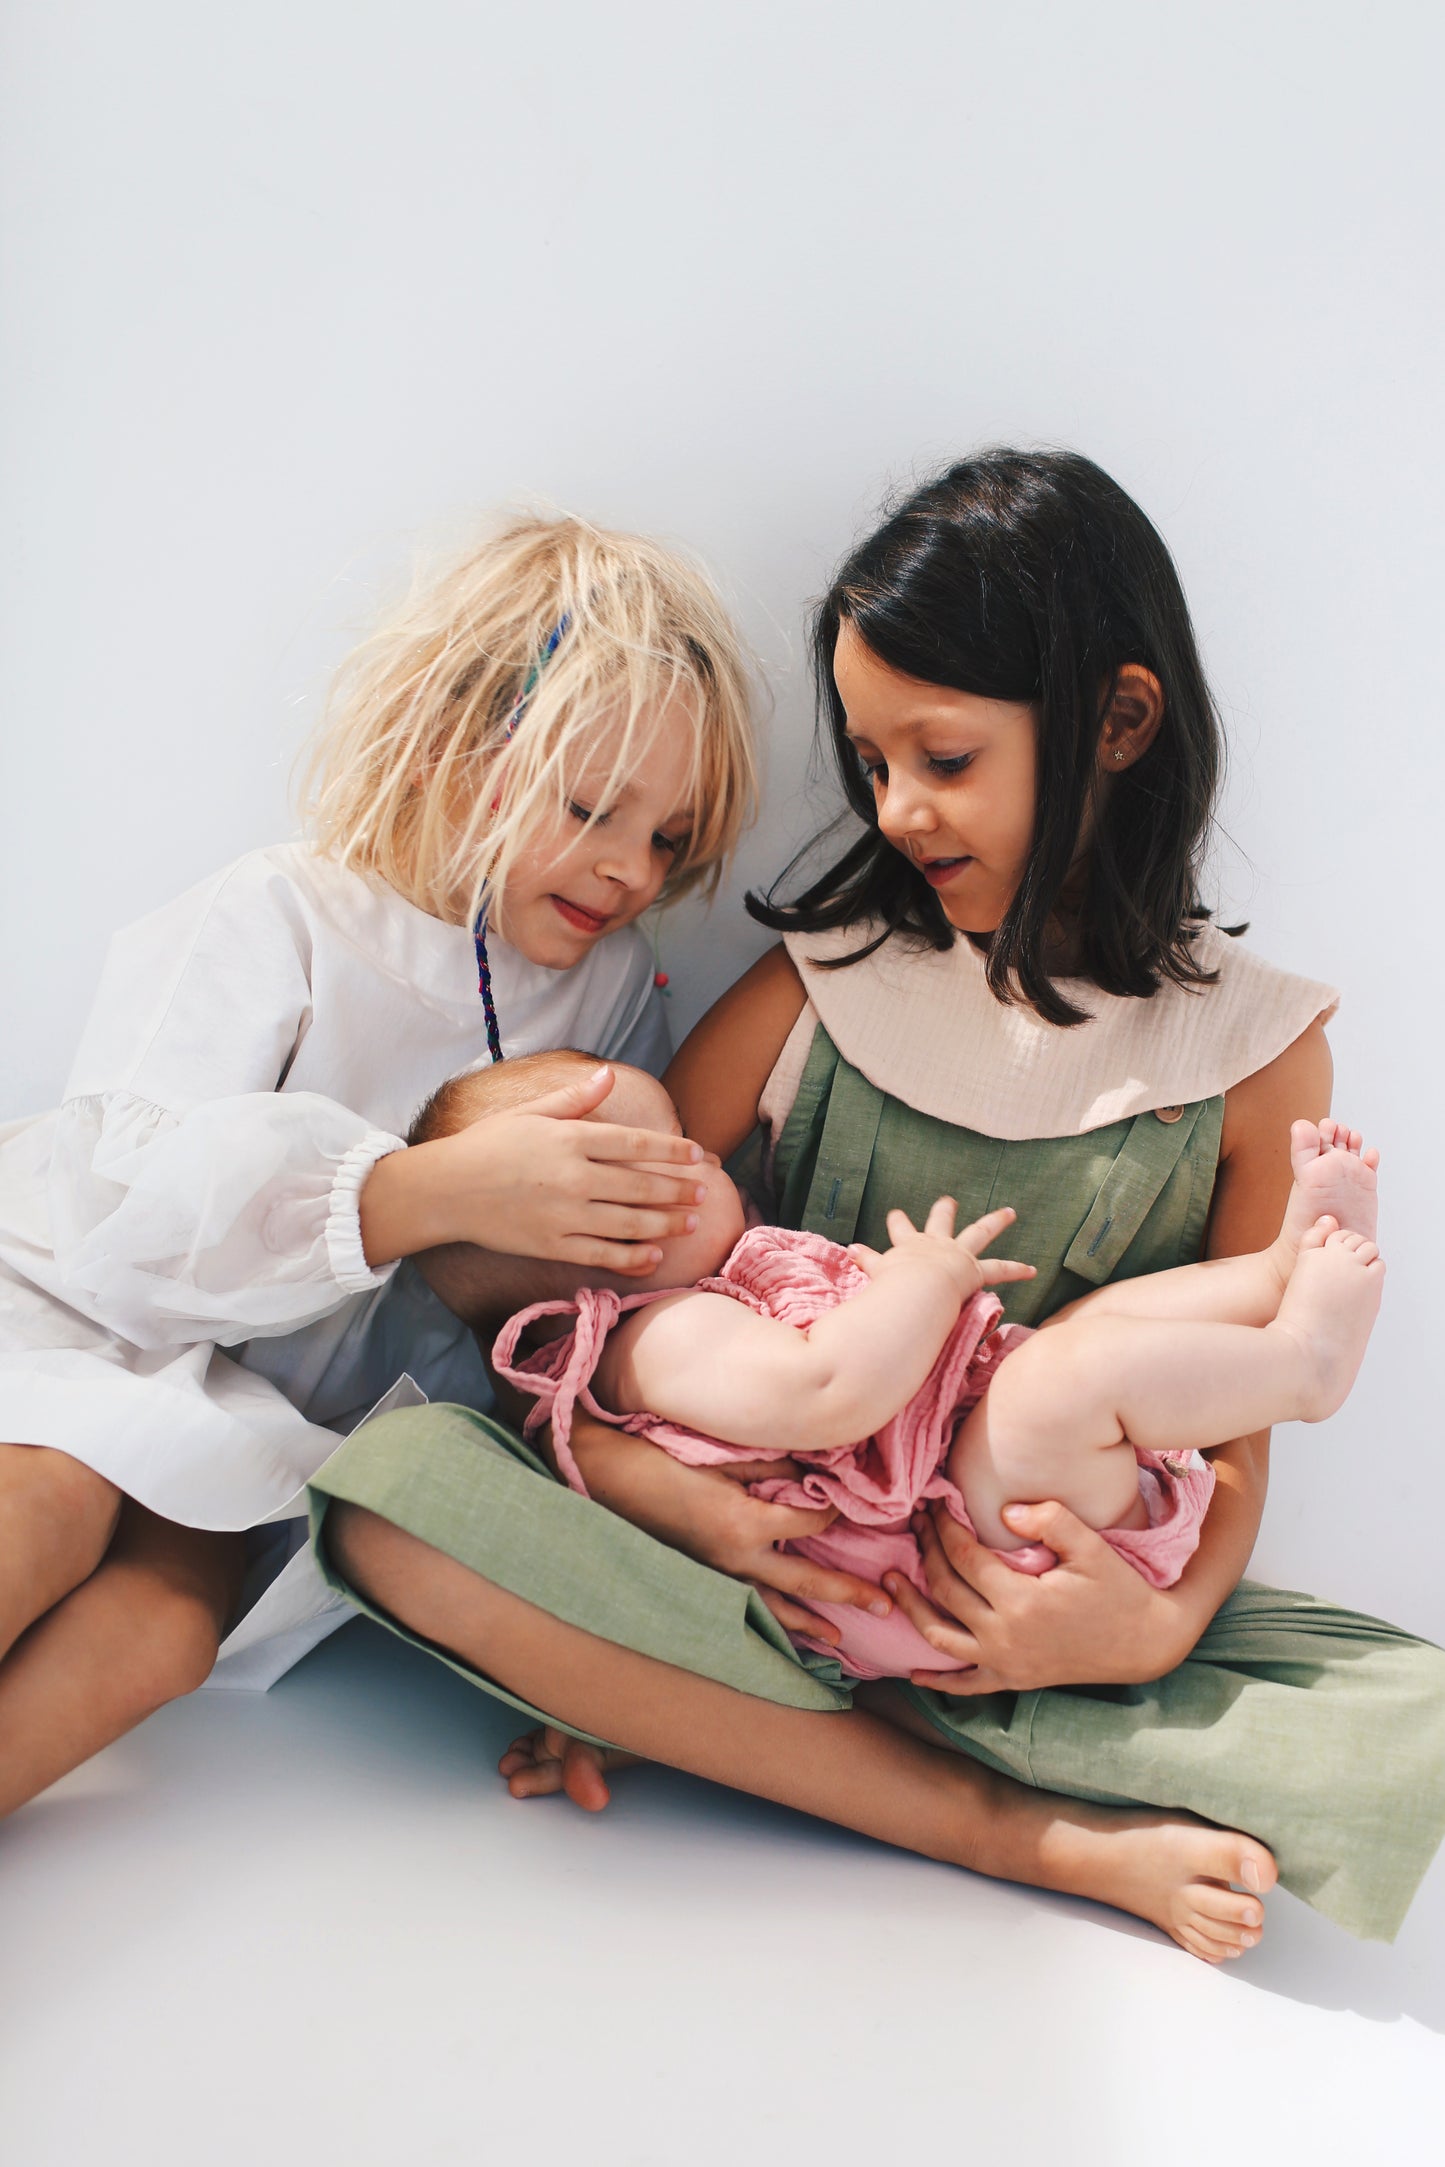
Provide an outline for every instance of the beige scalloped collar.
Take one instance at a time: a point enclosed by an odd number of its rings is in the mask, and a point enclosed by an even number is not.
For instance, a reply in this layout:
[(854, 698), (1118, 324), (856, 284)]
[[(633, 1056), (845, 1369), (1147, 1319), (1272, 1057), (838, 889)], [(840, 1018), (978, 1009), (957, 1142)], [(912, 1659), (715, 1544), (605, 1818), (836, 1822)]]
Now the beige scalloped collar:
[(987, 987), (983, 960), (962, 938), (949, 951), (919, 951), (891, 941), (867, 960), (835, 971), (814, 967), (822, 959), (850, 952), (867, 936), (856, 929), (786, 937), (786, 946), (803, 979), (813, 1009), (844, 1057), (880, 1088), (924, 1113), (1006, 1141), (1078, 1134), (1144, 1111), (1209, 1098), (1267, 1065), (1315, 1020), (1329, 1018), (1339, 1003), (1334, 988), (1280, 970), (1209, 926), (1195, 946), (1201, 961), (1221, 974), (1218, 982), (1196, 994), (1167, 983), (1149, 1000), (1107, 994), (1083, 980), (1061, 981), (1070, 998), (1091, 1011), (1091, 1021), (1068, 1030), (1046, 1024), (1028, 1007), (1001, 1005)]

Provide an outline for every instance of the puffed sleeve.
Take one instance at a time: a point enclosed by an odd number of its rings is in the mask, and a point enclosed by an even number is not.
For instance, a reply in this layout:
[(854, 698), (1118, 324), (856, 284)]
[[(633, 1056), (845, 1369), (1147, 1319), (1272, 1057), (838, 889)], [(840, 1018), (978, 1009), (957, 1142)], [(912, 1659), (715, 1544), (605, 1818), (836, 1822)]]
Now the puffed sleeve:
[(277, 1090), (310, 1019), (309, 929), (294, 890), (277, 869), (252, 859), (116, 937), (53, 1137), (48, 1203), (57, 1271), (75, 1306), (144, 1350), (208, 1341), (224, 1344), (293, 1331), (391, 1276), (368, 1268), (361, 1246), (357, 1199), (371, 1165), (403, 1142), (328, 1097)]

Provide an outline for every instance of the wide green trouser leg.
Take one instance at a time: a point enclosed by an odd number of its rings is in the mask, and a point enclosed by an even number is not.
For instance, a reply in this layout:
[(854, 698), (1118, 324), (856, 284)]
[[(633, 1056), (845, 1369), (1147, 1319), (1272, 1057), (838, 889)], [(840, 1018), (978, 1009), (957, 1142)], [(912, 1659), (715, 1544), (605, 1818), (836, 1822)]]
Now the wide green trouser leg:
[(344, 1499), (366, 1508), (558, 1619), (589, 1633), (759, 1697), (812, 1711), (834, 1711), (849, 1704), (837, 1664), (826, 1658), (799, 1659), (782, 1629), (750, 1587), (686, 1558), (559, 1483), (526, 1444), (500, 1423), (464, 1407), (435, 1405), (390, 1413), (364, 1425), (334, 1453), (310, 1483), (313, 1544), (326, 1580), (366, 1613), (537, 1722), (557, 1720), (408, 1631), (347, 1584), (326, 1549), (325, 1516), (330, 1501)]
[(1152, 1685), (996, 1694), (976, 1701), (910, 1688), (909, 1695), (952, 1744), (1031, 1785), (1099, 1802), (1183, 1808), (1256, 1837), (1273, 1850), (1282, 1885), (1357, 1936), (1392, 1940), (1445, 1831), (1445, 1653), (1388, 1625), (1312, 1597), (1245, 1581), (1224, 1605), (1187, 1661)]
[[(1244, 1583), (1223, 1607), (1189, 1660), (1157, 1684), (958, 1699), (907, 1688), (948, 1743), (1027, 1783), (1099, 1802), (1187, 1809), (1260, 1838), (1275, 1854), (1285, 1886), (1354, 1934), (1392, 1938), (1445, 1830), (1445, 1654), (1387, 1625), (1305, 1596)], [(329, 1581), (380, 1622), (536, 1721), (556, 1719), (407, 1631), (348, 1586), (326, 1553), (325, 1512), (334, 1498), (362, 1505), (497, 1584), (593, 1635), (774, 1702), (815, 1711), (846, 1707), (848, 1695), (831, 1660), (797, 1654), (753, 1591), (682, 1556), (556, 1482), (539, 1459), (504, 1426), (463, 1408), (435, 1406), (397, 1412), (369, 1423), (341, 1446), (311, 1483), (316, 1550)]]

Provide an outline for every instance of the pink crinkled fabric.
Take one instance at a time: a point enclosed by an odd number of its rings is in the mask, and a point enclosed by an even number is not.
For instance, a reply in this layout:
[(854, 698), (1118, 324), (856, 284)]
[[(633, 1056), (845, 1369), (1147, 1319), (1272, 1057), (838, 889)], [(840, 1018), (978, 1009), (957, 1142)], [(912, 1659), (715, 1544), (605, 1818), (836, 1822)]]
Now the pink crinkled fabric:
[[(964, 1499), (943, 1470), (955, 1430), (982, 1396), (1004, 1358), (1033, 1334), (1025, 1327), (1002, 1323), (999, 1297), (982, 1291), (966, 1305), (923, 1386), (891, 1421), (872, 1436), (812, 1457), (803, 1476), (752, 1481), (750, 1491), (769, 1501), (806, 1508), (836, 1507), (840, 1516), (821, 1535), (786, 1544), (786, 1549), (875, 1583), (888, 1571), (902, 1573), (925, 1596), (928, 1588), (909, 1517), (922, 1503), (941, 1498), (951, 1516), (973, 1533)], [(616, 1428), (650, 1440), (679, 1460), (698, 1467), (795, 1456), (781, 1439), (773, 1452), (733, 1445), (644, 1411), (624, 1417), (598, 1404), (590, 1388), (608, 1334), (623, 1315), (678, 1291), (662, 1290), (623, 1297), (610, 1290), (582, 1289), (575, 1300), (536, 1304), (511, 1317), (494, 1344), (496, 1371), (534, 1399), (524, 1430), (529, 1435), (550, 1421), (557, 1467), (574, 1491), (588, 1494), (569, 1442), (577, 1406)], [(867, 1276), (844, 1248), (811, 1233), (759, 1226), (744, 1234), (716, 1276), (700, 1281), (696, 1290), (729, 1295), (765, 1317), (803, 1329), (868, 1285)], [(1154, 1586), (1172, 1585), (1193, 1553), (1214, 1485), (1213, 1470), (1136, 1449), (1149, 1527), (1102, 1530), (1103, 1538)], [(957, 1662), (929, 1646), (897, 1606), (882, 1620), (854, 1607), (814, 1602), (810, 1607), (839, 1627), (844, 1638), (837, 1649), (800, 1635), (800, 1643), (838, 1657), (844, 1672), (859, 1678), (900, 1677), (915, 1671), (957, 1669)], [(574, 1329), (515, 1363), (520, 1335), (534, 1320), (575, 1314)], [(1035, 1545), (998, 1553), (1016, 1570), (1039, 1574), (1058, 1562), (1051, 1550)]]

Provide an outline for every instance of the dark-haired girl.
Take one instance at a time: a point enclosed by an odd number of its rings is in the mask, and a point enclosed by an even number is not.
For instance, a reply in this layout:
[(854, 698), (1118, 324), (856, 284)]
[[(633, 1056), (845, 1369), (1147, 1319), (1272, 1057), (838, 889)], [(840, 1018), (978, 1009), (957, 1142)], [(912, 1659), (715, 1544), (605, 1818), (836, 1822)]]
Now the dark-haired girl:
[[(843, 565), (817, 616), (815, 646), (823, 719), (860, 832), (841, 857), (794, 896), (753, 906), (785, 936), (692, 1033), (668, 1078), (689, 1135), (728, 1155), (762, 1122), (782, 1221), (877, 1246), (890, 1206), (918, 1214), (944, 1189), (972, 1216), (1006, 1200), (1019, 1210), (1017, 1250), (1038, 1276), (1009, 1290), (1008, 1315), (1030, 1323), (1104, 1281), (1265, 1246), (1289, 1190), (1289, 1122), (1328, 1113), (1330, 989), (1278, 972), (1211, 926), (1198, 875), (1220, 764), (1220, 735), (1172, 560), (1146, 517), (1096, 466), (1074, 455), (996, 452), (963, 462), (906, 501)], [(1154, 1920), (1207, 1961), (1236, 1956), (1260, 1936), (1263, 1894), (1275, 1878), (1355, 1933), (1391, 1938), (1445, 1829), (1445, 1655), (1381, 1622), (1241, 1580), (1263, 1507), (1267, 1438), (1243, 1438), (1215, 1452), (1216, 1492), (1197, 1553), (1175, 1588), (1154, 1590), (1057, 1503), (1010, 1507), (1009, 1526), (1060, 1556), (1042, 1579), (1020, 1577), (945, 1518), (921, 1526), (932, 1604), (899, 1583), (895, 1599), (956, 1666), (849, 1709), (836, 1665), (792, 1651), (781, 1626), (817, 1626), (808, 1601), (879, 1604), (880, 1591), (774, 1548), (823, 1518), (761, 1503), (719, 1473), (684, 1469), (615, 1431), (579, 1425), (571, 1440), (596, 1505), (563, 1491), (508, 1432), (457, 1409), (387, 1417), (348, 1441), (316, 1484), (323, 1560), (359, 1602), (550, 1725), (502, 1763), (518, 1794), (565, 1787), (584, 1806), (607, 1801), (601, 1757), (578, 1731), (988, 1873), (1095, 1896)]]

